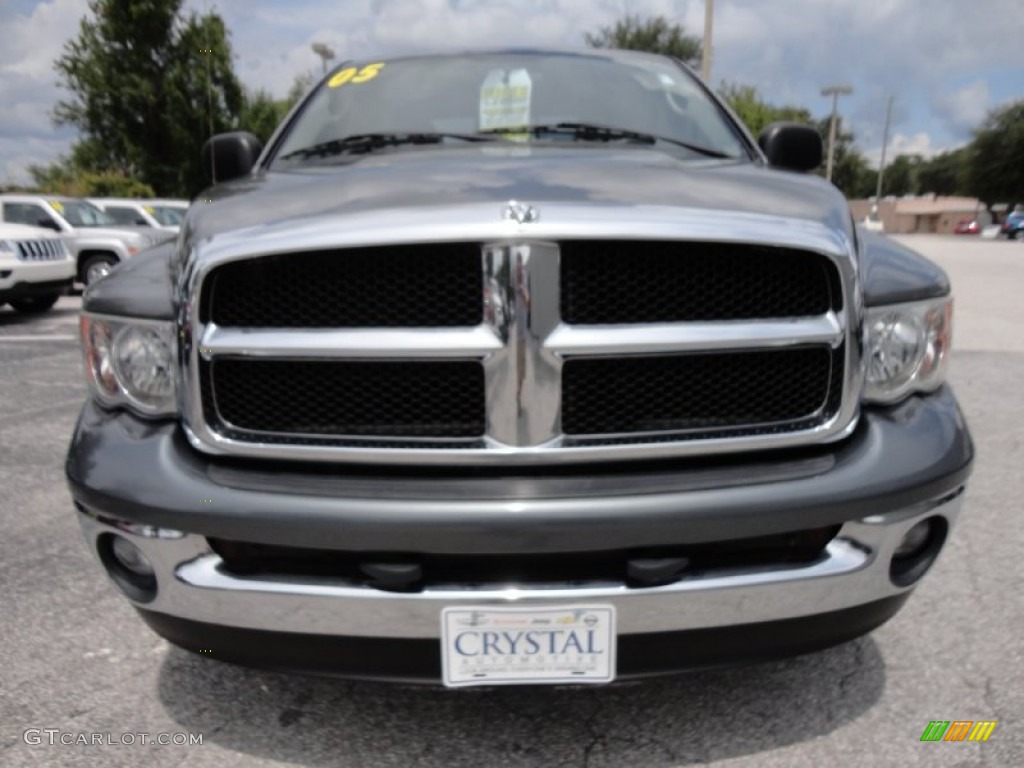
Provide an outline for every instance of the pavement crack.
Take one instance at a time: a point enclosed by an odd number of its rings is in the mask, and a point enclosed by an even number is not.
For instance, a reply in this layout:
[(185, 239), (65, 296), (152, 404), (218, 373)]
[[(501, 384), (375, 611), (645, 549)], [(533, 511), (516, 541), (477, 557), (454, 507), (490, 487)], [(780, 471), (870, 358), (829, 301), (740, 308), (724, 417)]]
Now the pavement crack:
[(595, 726), (595, 721), (603, 712), (604, 708), (600, 699), (595, 699), (595, 705), (592, 712), (584, 720), (584, 726), (590, 734), (590, 742), (584, 746), (582, 755), (583, 759), (582, 764), (584, 768), (589, 768), (591, 756), (595, 748), (599, 745), (607, 752), (607, 744), (605, 735), (598, 730)]

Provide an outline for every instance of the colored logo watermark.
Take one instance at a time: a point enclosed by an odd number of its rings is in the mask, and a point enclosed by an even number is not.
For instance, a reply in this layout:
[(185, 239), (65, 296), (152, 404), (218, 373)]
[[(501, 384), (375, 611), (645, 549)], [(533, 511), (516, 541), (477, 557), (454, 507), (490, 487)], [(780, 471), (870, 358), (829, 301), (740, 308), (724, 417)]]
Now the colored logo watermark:
[(952, 741), (961, 742), (965, 741), (984, 742), (988, 740), (997, 725), (997, 721), (929, 721), (919, 741)]

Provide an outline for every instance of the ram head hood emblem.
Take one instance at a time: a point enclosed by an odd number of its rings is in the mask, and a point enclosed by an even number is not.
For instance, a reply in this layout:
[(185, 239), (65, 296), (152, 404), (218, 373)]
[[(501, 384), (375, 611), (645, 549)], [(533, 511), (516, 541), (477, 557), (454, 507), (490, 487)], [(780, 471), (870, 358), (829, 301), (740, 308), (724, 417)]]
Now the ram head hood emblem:
[(520, 224), (535, 222), (539, 219), (539, 211), (531, 205), (512, 200), (507, 203), (502, 212), (502, 216), (503, 220), (509, 221), (513, 220)]

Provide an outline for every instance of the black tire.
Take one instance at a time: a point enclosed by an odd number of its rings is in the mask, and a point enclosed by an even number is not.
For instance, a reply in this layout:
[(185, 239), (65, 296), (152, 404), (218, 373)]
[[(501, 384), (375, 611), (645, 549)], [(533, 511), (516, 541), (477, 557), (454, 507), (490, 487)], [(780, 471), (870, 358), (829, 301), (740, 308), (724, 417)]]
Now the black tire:
[(16, 311), (27, 314), (36, 314), (44, 312), (53, 307), (60, 297), (61, 294), (57, 293), (10, 300), (9, 302)]
[(80, 273), (80, 281), (87, 286), (99, 279), (106, 274), (118, 264), (118, 259), (112, 254), (107, 254), (103, 253), (90, 256), (82, 263)]

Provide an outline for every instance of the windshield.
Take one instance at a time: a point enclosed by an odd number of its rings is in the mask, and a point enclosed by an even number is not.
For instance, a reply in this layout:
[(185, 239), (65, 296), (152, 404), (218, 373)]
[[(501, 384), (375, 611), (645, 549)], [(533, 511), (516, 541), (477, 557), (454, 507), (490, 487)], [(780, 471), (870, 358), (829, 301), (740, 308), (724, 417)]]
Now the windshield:
[(524, 142), (641, 143), (688, 158), (720, 157), (743, 158), (748, 156), (738, 133), (688, 72), (668, 58), (639, 54), (614, 56), (586, 52), (561, 54), (529, 53), (496, 53), (422, 57), (345, 63), (324, 80), (287, 130), (275, 153), (275, 162), (288, 165), (337, 162), (339, 156), (353, 154), (352, 136), (357, 138), (358, 153), (430, 143), (464, 144), (479, 137)]
[(74, 227), (90, 227), (109, 226), (115, 224), (114, 220), (103, 211), (90, 203), (78, 200), (64, 200), (62, 201), (50, 201), (50, 205)]
[(183, 220), (185, 213), (185, 209), (177, 207), (156, 205), (150, 206), (144, 206), (162, 226), (179, 226)]

